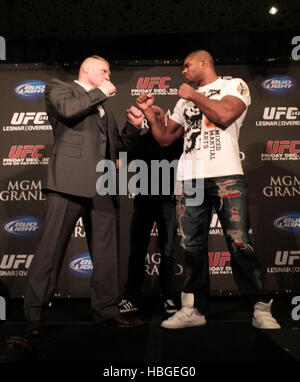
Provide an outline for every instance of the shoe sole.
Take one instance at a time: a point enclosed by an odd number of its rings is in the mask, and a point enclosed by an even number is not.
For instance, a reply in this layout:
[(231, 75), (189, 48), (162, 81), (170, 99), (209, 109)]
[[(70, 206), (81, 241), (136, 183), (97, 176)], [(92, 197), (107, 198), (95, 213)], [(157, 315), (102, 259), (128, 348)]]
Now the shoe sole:
[(206, 324), (206, 320), (203, 320), (205, 321), (195, 323), (193, 322), (187, 323), (189, 324), (174, 325), (170, 325), (166, 322), (164, 320), (161, 324), (161, 327), (168, 329), (180, 329), (189, 327), (204, 326)]
[(139, 323), (128, 324), (130, 325), (117, 324), (114, 326), (121, 328), (132, 328), (137, 327), (143, 325), (143, 322), (137, 322)]

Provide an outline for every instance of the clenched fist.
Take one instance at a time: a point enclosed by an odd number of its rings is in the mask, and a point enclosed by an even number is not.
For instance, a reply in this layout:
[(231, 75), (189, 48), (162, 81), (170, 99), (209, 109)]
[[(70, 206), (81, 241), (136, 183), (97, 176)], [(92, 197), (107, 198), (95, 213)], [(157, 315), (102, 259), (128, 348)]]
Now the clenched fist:
[(130, 108), (126, 110), (128, 120), (134, 125), (138, 128), (142, 123), (144, 119), (144, 114), (137, 108), (133, 106), (130, 107)]
[(101, 84), (101, 88), (105, 89), (109, 94), (110, 95), (114, 95), (117, 91), (116, 87), (108, 80), (104, 80)]
[(143, 93), (137, 98), (136, 102), (139, 107), (143, 110), (145, 110), (149, 108), (153, 105), (154, 101), (154, 96), (149, 93)]
[(188, 100), (192, 100), (193, 96), (195, 93), (195, 89), (191, 86), (185, 83), (184, 83), (179, 87), (178, 92), (178, 96), (181, 98)]

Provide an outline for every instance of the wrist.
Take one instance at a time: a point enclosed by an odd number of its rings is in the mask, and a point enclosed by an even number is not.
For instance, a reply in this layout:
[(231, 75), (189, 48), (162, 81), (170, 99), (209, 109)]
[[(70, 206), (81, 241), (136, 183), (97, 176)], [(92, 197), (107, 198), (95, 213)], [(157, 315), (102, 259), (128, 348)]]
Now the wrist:
[(190, 94), (189, 94), (187, 99), (190, 101), (194, 101), (197, 95), (198, 97), (199, 93), (197, 93), (194, 89), (190, 91)]
[(106, 97), (109, 97), (110, 95), (108, 91), (104, 88), (100, 86), (97, 88), (102, 91)]
[(133, 126), (137, 129), (141, 129), (142, 125), (142, 122), (141, 124), (135, 123), (137, 122), (131, 121), (128, 117), (127, 122), (128, 123)]

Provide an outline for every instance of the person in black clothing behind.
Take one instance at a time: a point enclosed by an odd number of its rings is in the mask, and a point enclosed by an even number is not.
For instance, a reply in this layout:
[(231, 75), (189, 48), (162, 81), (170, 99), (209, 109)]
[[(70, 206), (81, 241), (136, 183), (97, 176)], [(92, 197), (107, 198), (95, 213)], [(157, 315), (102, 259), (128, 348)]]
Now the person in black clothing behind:
[[(159, 195), (151, 195), (151, 160), (159, 161), (166, 160), (170, 162), (179, 158), (182, 151), (182, 141), (178, 141), (173, 145), (164, 148), (159, 145), (152, 135), (148, 128), (143, 128), (131, 148), (131, 150), (128, 154), (128, 161), (137, 159), (142, 160), (147, 163), (148, 169), (148, 195), (136, 194), (134, 201), (134, 206), (130, 229), (130, 253), (128, 265), (128, 275), (124, 293), (119, 306), (120, 312), (125, 313), (137, 311), (139, 306), (141, 291), (143, 285), (145, 274), (145, 259), (147, 252), (151, 232), (154, 222), (157, 224), (161, 257), (159, 276), (159, 283), (164, 301), (164, 307), (167, 313), (173, 313), (178, 311), (174, 302), (176, 269), (176, 258), (175, 249), (177, 228), (176, 213), (176, 202), (174, 194), (174, 174), (170, 173), (170, 195), (163, 195), (162, 190), (162, 178), (161, 173), (159, 179), (160, 190)], [(159, 117), (166, 123), (166, 117), (162, 109), (155, 106), (155, 111)]]

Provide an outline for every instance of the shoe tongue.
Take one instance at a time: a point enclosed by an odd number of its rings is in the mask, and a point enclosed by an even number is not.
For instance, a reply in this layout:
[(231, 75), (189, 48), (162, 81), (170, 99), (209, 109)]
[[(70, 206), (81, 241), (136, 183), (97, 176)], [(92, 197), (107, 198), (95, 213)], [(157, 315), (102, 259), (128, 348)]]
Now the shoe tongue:
[(263, 312), (270, 312), (271, 310), (271, 303), (266, 303), (260, 302), (256, 304), (255, 310)]

